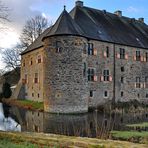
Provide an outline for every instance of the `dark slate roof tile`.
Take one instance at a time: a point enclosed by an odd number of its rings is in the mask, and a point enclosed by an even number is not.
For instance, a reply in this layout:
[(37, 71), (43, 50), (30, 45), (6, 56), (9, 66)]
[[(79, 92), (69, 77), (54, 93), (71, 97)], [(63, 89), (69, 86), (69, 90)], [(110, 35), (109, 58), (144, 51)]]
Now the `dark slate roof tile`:
[(58, 19), (54, 25), (50, 28), (44, 31), (44, 33), (36, 39), (34, 43), (27, 48), (22, 54), (31, 51), (40, 47), (42, 47), (42, 40), (47, 37), (51, 36), (64, 35), (71, 35), (82, 36), (87, 38), (96, 40), (109, 42), (114, 43), (130, 46), (142, 48), (148, 48), (148, 25), (137, 20), (130, 18), (124, 16), (120, 17), (114, 14), (108, 12), (95, 9), (87, 7), (79, 7), (77, 6), (72, 9), (70, 13), (69, 13), (65, 10), (63, 11)]
[(47, 34), (46, 35), (45, 37), (44, 35), (45, 38), (50, 36), (57, 35), (83, 35), (83, 33), (81, 29), (79, 27), (71, 17), (65, 9), (61, 14), (60, 16), (54, 25), (51, 29), (51, 31)]

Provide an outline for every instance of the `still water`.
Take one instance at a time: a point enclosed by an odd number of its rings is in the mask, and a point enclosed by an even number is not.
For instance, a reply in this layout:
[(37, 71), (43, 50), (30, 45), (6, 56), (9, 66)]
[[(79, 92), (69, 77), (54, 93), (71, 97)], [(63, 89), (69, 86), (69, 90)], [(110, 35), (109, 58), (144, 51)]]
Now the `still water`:
[(94, 137), (103, 137), (108, 136), (111, 130), (127, 130), (127, 126), (126, 128), (125, 125), (130, 123), (148, 122), (148, 113), (136, 113), (121, 114), (117, 113), (111, 114), (100, 113), (96, 111), (85, 114), (73, 115), (64, 115), (52, 114), (34, 111), (30, 111), (26, 110), (16, 107), (11, 107), (6, 105), (0, 104), (0, 130), (7, 131), (20, 131), (37, 132), (52, 133), (56, 134), (69, 135), (77, 136)]

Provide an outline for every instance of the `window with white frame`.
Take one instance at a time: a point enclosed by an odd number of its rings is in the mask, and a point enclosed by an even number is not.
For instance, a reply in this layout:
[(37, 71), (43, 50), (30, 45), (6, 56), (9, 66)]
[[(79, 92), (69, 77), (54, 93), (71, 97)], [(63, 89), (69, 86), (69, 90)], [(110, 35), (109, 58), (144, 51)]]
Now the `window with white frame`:
[(89, 68), (88, 71), (88, 81), (94, 81), (95, 71), (93, 68)]
[(93, 55), (94, 54), (94, 50), (93, 43), (88, 43), (88, 55)]
[(104, 70), (103, 73), (104, 81), (109, 81), (109, 75), (110, 77), (109, 70)]
[(125, 59), (125, 49), (124, 48), (120, 48), (120, 59)]

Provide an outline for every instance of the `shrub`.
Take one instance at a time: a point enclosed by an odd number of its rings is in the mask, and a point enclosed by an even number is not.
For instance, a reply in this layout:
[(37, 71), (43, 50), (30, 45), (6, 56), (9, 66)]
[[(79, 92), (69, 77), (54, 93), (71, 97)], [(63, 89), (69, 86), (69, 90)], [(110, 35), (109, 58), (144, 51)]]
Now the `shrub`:
[(12, 94), (11, 87), (10, 89), (10, 84), (6, 82), (3, 84), (2, 92), (3, 94), (4, 99), (5, 98), (10, 98)]

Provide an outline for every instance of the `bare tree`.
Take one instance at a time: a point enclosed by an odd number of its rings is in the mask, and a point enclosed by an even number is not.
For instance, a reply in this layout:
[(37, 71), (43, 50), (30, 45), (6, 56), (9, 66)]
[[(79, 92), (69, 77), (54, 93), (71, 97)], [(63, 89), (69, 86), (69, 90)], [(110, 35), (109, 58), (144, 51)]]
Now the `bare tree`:
[(23, 49), (20, 45), (18, 45), (13, 48), (4, 50), (2, 54), (3, 54), (3, 58), (2, 56), (3, 61), (6, 65), (6, 69), (10, 70), (15, 69), (18, 67), (20, 67), (21, 61), (20, 53), (24, 50)]
[(2, 57), (4, 64), (5, 62), (6, 68), (6, 69), (11, 70), (15, 69), (14, 70), (18, 67), (20, 67), (21, 62), (21, 58), (20, 53), (25, 49), (31, 44), (32, 44), (37, 37), (47, 28), (47, 19), (41, 16), (37, 16), (34, 18), (32, 18), (26, 22), (26, 24), (23, 29), (22, 33), (20, 37), (20, 44), (19, 44), (14, 47), (13, 48), (4, 50), (2, 53), (3, 56)]
[(5, 6), (1, 1), (1, 0), (0, 1), (0, 23), (4, 23), (8, 21), (9, 21), (9, 16), (8, 18), (9, 14), (8, 11), (9, 13), (9, 11), (8, 7)]
[(26, 24), (23, 29), (22, 33), (20, 37), (20, 40), (23, 47), (27, 47), (34, 42), (35, 39), (47, 28), (48, 22), (46, 18), (42, 16), (37, 16), (34, 18), (32, 18), (26, 22)]

